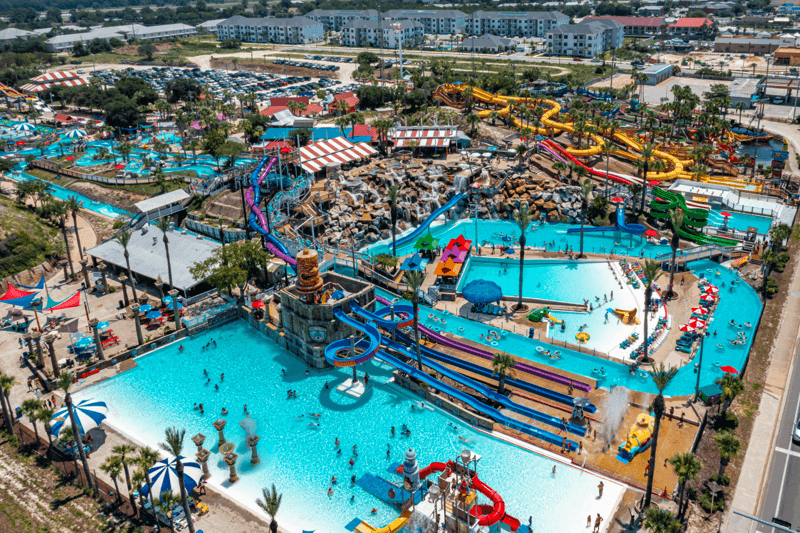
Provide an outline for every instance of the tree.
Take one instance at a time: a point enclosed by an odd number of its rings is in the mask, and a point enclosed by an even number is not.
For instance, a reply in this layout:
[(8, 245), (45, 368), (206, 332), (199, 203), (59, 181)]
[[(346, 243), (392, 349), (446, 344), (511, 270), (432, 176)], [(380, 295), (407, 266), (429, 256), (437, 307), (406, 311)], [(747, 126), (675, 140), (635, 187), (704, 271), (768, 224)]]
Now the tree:
[(680, 209), (675, 209), (670, 213), (671, 229), (672, 234), (670, 244), (672, 251), (672, 258), (670, 272), (670, 277), (667, 295), (669, 298), (675, 297), (675, 293), (673, 289), (674, 285), (674, 278), (676, 270), (676, 257), (680, 242), (680, 235), (679, 233), (683, 225), (685, 213)]
[(165, 95), (169, 103), (174, 104), (181, 102), (196, 102), (203, 91), (199, 83), (193, 79), (185, 78), (180, 78), (168, 82), (165, 87)]
[(219, 153), (220, 157), (226, 158), (226, 168), (232, 168), (235, 166), (236, 161), (245, 150), (245, 147), (242, 143), (234, 141), (227, 141), (219, 148)]
[(590, 179), (585, 179), (580, 185), (582, 197), (581, 204), (581, 220), (580, 243), (580, 253), (578, 257), (581, 258), (585, 257), (583, 252), (584, 246), (584, 227), (586, 220), (589, 203), (589, 196), (594, 188), (594, 184)]
[(679, 453), (668, 460), (678, 477), (679, 484), (678, 503), (678, 517), (683, 516), (684, 509), (683, 508), (684, 503), (683, 498), (686, 483), (691, 480), (695, 480), (702, 468), (702, 462), (690, 451), (685, 453)]
[(390, 206), (391, 222), (392, 226), (391, 230), (392, 234), (392, 246), (393, 256), (397, 258), (396, 243), (396, 234), (397, 212), (397, 199), (400, 188), (396, 183), (388, 188), (387, 194), (389, 199)]
[(83, 259), (84, 256), (80, 239), (80, 237), (77, 225), (77, 217), (82, 207), (80, 202), (75, 195), (68, 197), (67, 202), (67, 207), (72, 217), (75, 235), (77, 241), (77, 245), (81, 259)]
[(128, 246), (133, 235), (132, 232), (124, 229), (120, 229), (113, 239), (124, 249), (124, 257), (126, 261), (126, 265), (134, 302), (138, 301), (138, 298), (135, 286), (133, 274), (130, 265)]
[(155, 509), (169, 517), (171, 531), (175, 531), (174, 524), (174, 515), (173, 508), (177, 505), (181, 503), (181, 498), (173, 494), (172, 490), (168, 490), (161, 493), (152, 503)]
[(41, 406), (37, 412), (37, 420), (43, 423), (47, 435), (48, 441), (48, 446), (52, 445), (52, 439), (50, 422), (55, 413), (55, 410), (44, 406)]
[(727, 429), (719, 432), (713, 437), (714, 441), (717, 446), (720, 457), (720, 467), (718, 477), (722, 478), (725, 468), (731, 460), (738, 454), (741, 444), (732, 430)]
[(111, 451), (118, 459), (124, 470), (126, 481), (126, 486), (129, 492), (131, 491), (131, 479), (129, 471), (129, 465), (134, 463), (135, 459), (130, 455), (137, 450), (133, 445), (127, 444), (122, 444), (113, 447)]
[(418, 369), (422, 371), (422, 366), (420, 342), (418, 314), (419, 300), (419, 292), (426, 277), (424, 272), (416, 271), (405, 271), (405, 282), (409, 285), (409, 289), (412, 293), (413, 319), (413, 327), (415, 334), (415, 341)]
[(12, 411), (10, 401), (10, 393), (16, 383), (17, 383), (14, 377), (0, 372), (0, 403), (2, 403), (3, 415), (9, 432), (13, 433), (13, 419), (11, 416)]
[(37, 423), (38, 417), (37, 419), (38, 410), (42, 407), (42, 403), (39, 399), (31, 398), (23, 401), (21, 408), (22, 412), (29, 420), (34, 428), (35, 436), (35, 447), (38, 448), (39, 444), (38, 428)]
[[(663, 393), (670, 381), (677, 372), (677, 368), (666, 369), (663, 363), (661, 363), (648, 373), (649, 373), (658, 391), (658, 394), (653, 402), (652, 409), (655, 418), (648, 472), (648, 481), (643, 508), (647, 509), (650, 505), (651, 500), (658, 440), (661, 422), (665, 409)], [(645, 330), (645, 337), (647, 333)]]
[(715, 382), (722, 390), (722, 397), (723, 401), (722, 408), (722, 413), (725, 414), (732, 401), (745, 390), (745, 386), (743, 380), (737, 376), (726, 373), (725, 375), (715, 381)]
[(656, 508), (647, 508), (645, 512), (644, 527), (648, 529), (653, 533), (675, 533), (680, 530), (681, 524), (669, 510)]
[(73, 407), (73, 403), (71, 395), (69, 391), (74, 381), (74, 376), (68, 372), (64, 372), (59, 375), (57, 383), (58, 387), (65, 393), (65, 404), (67, 408), (69, 416), (71, 428), (74, 436), (77, 443), (77, 447), (87, 483), (90, 488), (95, 488), (92, 479), (82, 440), (82, 434), (77, 423)]
[(158, 51), (155, 45), (151, 43), (144, 43), (139, 46), (137, 51), (140, 55), (144, 55), (148, 61), (152, 61), (154, 54)]
[(628, 190), (630, 194), (632, 199), (631, 206), (632, 211), (635, 213), (636, 207), (637, 202), (638, 204), (638, 198), (642, 191), (642, 185), (637, 183), (633, 183), (628, 186)]
[(104, 104), (104, 119), (108, 125), (116, 129), (120, 128), (129, 129), (138, 127), (142, 116), (138, 108), (138, 104), (134, 100), (118, 95), (117, 97), (110, 100)]
[(169, 241), (167, 235), (168, 230), (170, 229), (171, 223), (169, 219), (164, 217), (157, 220), (155, 224), (157, 228), (161, 230), (163, 235), (162, 239), (165, 246), (165, 252), (168, 270), (168, 277), (170, 290), (174, 288), (169, 250)]
[(499, 379), (498, 390), (498, 394), (504, 394), (505, 390), (505, 381), (508, 371), (514, 367), (516, 361), (512, 355), (504, 352), (498, 352), (494, 354), (491, 362), (493, 371), (493, 375), (498, 375)]
[(562, 173), (568, 170), (569, 166), (564, 162), (560, 161), (557, 161), (553, 163), (552, 167), (554, 171), (556, 171), (559, 180), (561, 179), (562, 175)]
[(100, 467), (100, 470), (110, 476), (114, 484), (116, 495), (116, 499), (119, 503), (121, 501), (121, 497), (118, 484), (118, 479), (122, 471), (122, 466), (118, 457), (109, 456)]
[(791, 227), (784, 223), (780, 223), (769, 230), (769, 235), (772, 241), (771, 246), (773, 250), (780, 251), (783, 242), (791, 236), (792, 232)]
[(185, 435), (185, 430), (178, 430), (174, 427), (165, 429), (165, 443), (160, 443), (160, 447), (165, 451), (172, 454), (176, 461), (176, 471), (179, 483), (181, 504), (184, 510), (189, 532), (190, 533), (196, 533), (191, 515), (191, 510), (188, 504), (184, 475), (184, 466), (181, 460), (181, 454), (183, 450), (183, 443)]
[(72, 277), (76, 276), (71, 255), (66, 225), (66, 218), (69, 211), (68, 202), (52, 197), (42, 205), (41, 213), (44, 217), (54, 221), (61, 231), (65, 246), (66, 254)]
[(518, 226), (520, 233), (519, 241), (520, 245), (519, 289), (518, 294), (518, 302), (516, 306), (516, 310), (523, 310), (524, 308), (522, 303), (523, 285), (524, 260), (526, 240), (526, 232), (530, 224), (533, 220), (533, 215), (529, 210), (528, 204), (522, 204), (513, 214), (514, 220)]
[(257, 499), (256, 504), (271, 517), (270, 528), (272, 533), (277, 533), (278, 525), (275, 517), (280, 507), (283, 495), (278, 493), (274, 482), (269, 490), (262, 488), (262, 493), (263, 499)]
[(149, 473), (149, 470), (155, 465), (158, 460), (158, 453), (154, 450), (148, 447), (139, 448), (139, 453), (135, 460), (136, 464), (144, 475), (148, 488), (148, 495), (152, 505), (154, 500), (151, 489), (152, 485)]
[(221, 293), (230, 295), (233, 289), (244, 285), (250, 279), (266, 269), (272, 256), (263, 250), (259, 243), (247, 241), (230, 244), (224, 247), (216, 248), (208, 259), (194, 264), (189, 271), (198, 279), (203, 279), (212, 286), (218, 289)]

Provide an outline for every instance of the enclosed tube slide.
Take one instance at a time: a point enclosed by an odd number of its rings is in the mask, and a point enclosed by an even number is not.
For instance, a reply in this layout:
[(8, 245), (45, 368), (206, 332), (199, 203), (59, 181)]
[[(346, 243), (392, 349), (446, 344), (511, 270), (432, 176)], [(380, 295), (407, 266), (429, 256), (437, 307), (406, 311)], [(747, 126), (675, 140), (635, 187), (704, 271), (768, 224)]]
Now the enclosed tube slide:
[(291, 255), (289, 251), (281, 241), (271, 234), (267, 218), (258, 206), (260, 202), (260, 185), (272, 169), (278, 158), (264, 157), (251, 174), (250, 181), (251, 185), (245, 193), (245, 200), (251, 210), (248, 221), (251, 227), (265, 238), (267, 249), (276, 256), (280, 258), (290, 265), (296, 270), (296, 261)]

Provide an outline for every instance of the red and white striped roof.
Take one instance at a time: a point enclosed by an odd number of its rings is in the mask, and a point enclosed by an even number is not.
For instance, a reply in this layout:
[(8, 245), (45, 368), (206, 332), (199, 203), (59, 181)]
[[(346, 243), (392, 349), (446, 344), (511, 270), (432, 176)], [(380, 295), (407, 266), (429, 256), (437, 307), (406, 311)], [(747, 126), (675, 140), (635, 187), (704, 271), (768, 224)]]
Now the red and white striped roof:
[(300, 155), (301, 165), (304, 170), (312, 174), (322, 169), (329, 164), (343, 164), (358, 159), (368, 157), (378, 152), (366, 143), (360, 143), (354, 144), (342, 137), (335, 138), (316, 142), (307, 146), (300, 148)]
[(46, 73), (36, 77), (32, 78), (31, 81), (39, 83), (45, 83), (58, 82), (66, 80), (71, 80), (76, 78), (81, 79), (79, 75), (75, 72), (67, 71), (59, 71), (53, 72)]
[(45, 90), (53, 86), (58, 85), (70, 87), (87, 85), (89, 83), (80, 78), (61, 81), (41, 84), (26, 84), (20, 87), (21, 90), (27, 92), (37, 92)]
[(455, 139), (457, 134), (457, 128), (455, 127), (444, 128), (436, 127), (429, 128), (412, 128), (414, 129), (396, 128), (390, 132), (390, 137), (395, 140), (400, 139), (412, 139), (417, 140), (426, 139), (443, 138), (448, 139), (450, 138)]
[(448, 147), (450, 144), (450, 139), (440, 138), (408, 138), (410, 139), (400, 138), (395, 141), (395, 147), (409, 146), (409, 142), (417, 142), (419, 147)]

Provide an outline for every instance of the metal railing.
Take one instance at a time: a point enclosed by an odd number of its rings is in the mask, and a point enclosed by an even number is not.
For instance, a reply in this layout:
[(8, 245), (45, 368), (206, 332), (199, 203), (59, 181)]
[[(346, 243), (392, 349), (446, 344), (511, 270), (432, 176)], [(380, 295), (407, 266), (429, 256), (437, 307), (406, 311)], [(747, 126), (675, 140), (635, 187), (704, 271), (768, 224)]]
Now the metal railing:
[(218, 289), (213, 289), (200, 294), (187, 299), (182, 300), (185, 306), (189, 306), (209, 298), (216, 296), (218, 293)]
[[(720, 255), (730, 258), (732, 250), (715, 244), (706, 244), (680, 250), (679, 249), (676, 259), (682, 262), (691, 261), (713, 256)], [(653, 259), (660, 262), (667, 261), (671, 261), (672, 256), (671, 252), (655, 255)]]

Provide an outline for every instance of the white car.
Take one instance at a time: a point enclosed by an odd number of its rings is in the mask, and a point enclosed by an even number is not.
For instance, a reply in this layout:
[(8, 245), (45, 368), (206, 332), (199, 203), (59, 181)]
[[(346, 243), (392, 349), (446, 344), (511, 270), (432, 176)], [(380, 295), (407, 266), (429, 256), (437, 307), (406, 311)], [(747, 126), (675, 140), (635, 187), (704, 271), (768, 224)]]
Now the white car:
[(793, 429), (792, 436), (792, 440), (796, 442), (800, 442), (800, 420), (798, 420)]

